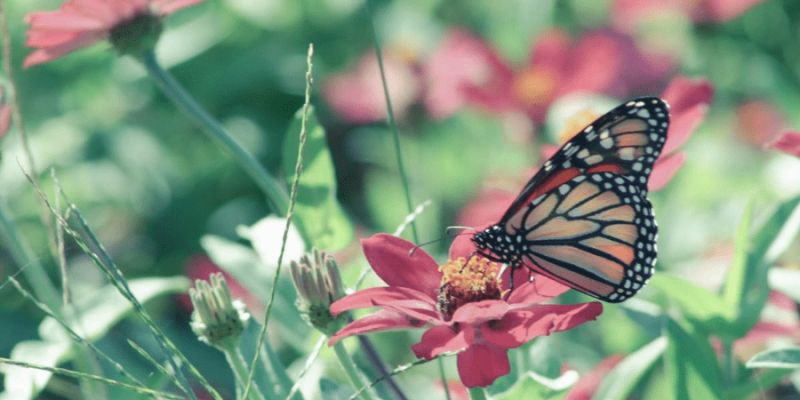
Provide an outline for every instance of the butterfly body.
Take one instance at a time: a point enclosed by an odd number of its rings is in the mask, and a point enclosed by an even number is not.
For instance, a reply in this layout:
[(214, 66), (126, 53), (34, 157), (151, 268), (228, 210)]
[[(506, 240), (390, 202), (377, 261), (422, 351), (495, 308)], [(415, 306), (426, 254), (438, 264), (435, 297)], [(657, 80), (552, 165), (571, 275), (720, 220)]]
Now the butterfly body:
[(477, 233), (472, 239), (481, 254), (492, 260), (508, 264), (514, 270), (523, 266), (561, 282), (584, 293), (608, 302), (621, 302), (633, 296), (649, 279), (655, 266), (657, 227), (652, 207), (647, 197), (647, 183), (654, 164), (664, 144), (669, 123), (668, 104), (657, 98), (645, 97), (621, 105), (599, 118), (567, 142), (531, 179), (497, 224)]

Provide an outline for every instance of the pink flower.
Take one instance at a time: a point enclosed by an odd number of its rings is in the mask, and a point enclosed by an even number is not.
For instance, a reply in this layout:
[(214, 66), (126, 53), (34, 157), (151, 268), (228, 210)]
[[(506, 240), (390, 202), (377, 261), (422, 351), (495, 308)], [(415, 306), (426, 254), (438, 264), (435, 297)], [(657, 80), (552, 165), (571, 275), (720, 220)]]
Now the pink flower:
[(757, 148), (761, 148), (789, 127), (785, 115), (775, 105), (768, 101), (762, 100), (755, 99), (749, 100), (737, 105), (735, 112), (736, 124), (735, 128), (736, 136), (740, 140)]
[[(87, 47), (110, 38), (120, 51), (120, 46), (134, 46), (138, 43), (124, 42), (134, 37), (130, 35), (132, 30), (143, 30), (147, 34), (160, 34), (160, 18), (186, 7), (196, 4), (205, 0), (66, 0), (57, 11), (34, 12), (25, 17), (25, 22), (31, 26), (27, 34), (26, 46), (38, 49), (24, 59), (24, 68), (54, 60), (80, 48)], [(142, 40), (150, 39), (138, 36)]]
[(611, 13), (613, 25), (618, 29), (629, 32), (662, 14), (672, 14), (685, 15), (695, 22), (724, 22), (732, 20), (738, 17), (754, 6), (766, 0), (637, 0), (614, 0)]
[[(386, 101), (376, 54), (373, 49), (361, 57), (354, 69), (329, 77), (323, 85), (322, 94), (334, 110), (347, 121), (353, 123), (365, 123), (385, 120), (388, 118)], [(397, 119), (402, 120), (408, 109), (420, 97), (422, 85), (413, 65), (394, 55), (390, 52), (386, 52), (383, 56), (384, 69), (388, 88), (391, 97), (393, 110)]]
[[(442, 42), (432, 53), (423, 67), (426, 91), (424, 97), (424, 103), (428, 111), (434, 118), (443, 119), (453, 114), (464, 105), (467, 99), (466, 87), (488, 87), (495, 88), (500, 91), (506, 91), (511, 88), (506, 84), (513, 79), (513, 72), (506, 61), (491, 48), (486, 42), (462, 28), (454, 28), (448, 32)], [(511, 93), (505, 93), (505, 98), (511, 98)]]
[(570, 389), (564, 400), (591, 400), (593, 396), (599, 388), (603, 380), (616, 366), (624, 359), (624, 355), (620, 354), (616, 354), (607, 357), (599, 363), (590, 371), (585, 375)]
[[(390, 286), (362, 290), (342, 298), (331, 306), (331, 312), (336, 315), (349, 310), (372, 307), (381, 309), (351, 323), (330, 338), (330, 345), (348, 336), (394, 329), (427, 327), (421, 342), (411, 347), (415, 355), (429, 360), (447, 352), (458, 352), (457, 363), (460, 378), (466, 387), (487, 386), (511, 370), (506, 349), (515, 348), (538, 336), (569, 329), (595, 318), (602, 312), (602, 305), (597, 302), (571, 305), (543, 305), (539, 303), (563, 293), (568, 287), (537, 274), (532, 282), (522, 279), (516, 282), (524, 282), (508, 294), (508, 271), (501, 277), (496, 276), (500, 266), (483, 258), (473, 257), (467, 262), (463, 257), (456, 257), (441, 268), (432, 257), (419, 248), (409, 255), (414, 245), (406, 240), (386, 234), (378, 234), (361, 242), (365, 255), (376, 274)], [(455, 241), (451, 250), (451, 257), (470, 254), (458, 250), (469, 248), (471, 242), (467, 236), (462, 236)]]
[(794, 131), (786, 131), (779, 135), (766, 145), (767, 148), (772, 149), (779, 150), (785, 153), (799, 157), (800, 157), (800, 132)]
[[(590, 92), (621, 96), (626, 95), (633, 89), (641, 91), (654, 83), (672, 68), (673, 64), (668, 58), (640, 52), (630, 37), (616, 32), (605, 30), (592, 31), (584, 35), (575, 43), (562, 30), (554, 29), (540, 35), (527, 64), (515, 70), (507, 66), (484, 43), (483, 58), (488, 61), (484, 66), (491, 69), (482, 72), (483, 82), (461, 81), (464, 95), (469, 101), (493, 112), (521, 111), (537, 122), (542, 121), (549, 106), (553, 101), (567, 94), (577, 92)], [(475, 49), (481, 42), (477, 39), (470, 39), (472, 43), (469, 47)]]

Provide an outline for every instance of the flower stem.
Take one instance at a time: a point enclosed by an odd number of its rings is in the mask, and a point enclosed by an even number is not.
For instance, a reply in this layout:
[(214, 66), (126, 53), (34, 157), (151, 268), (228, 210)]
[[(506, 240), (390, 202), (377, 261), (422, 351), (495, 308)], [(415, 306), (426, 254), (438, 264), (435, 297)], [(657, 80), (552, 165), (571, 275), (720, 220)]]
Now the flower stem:
[[(371, 13), (369, 13), (370, 6), (370, 1), (367, 1), (367, 5), (369, 24), (371, 28), (375, 45), (376, 56), (379, 68), (385, 98), (387, 106), (388, 121), (393, 137), (397, 163), (399, 172), (403, 186), (407, 205), (408, 213), (413, 213), (414, 208), (411, 200), (409, 182), (405, 170), (401, 150), (399, 137), (387, 83), (381, 49), (374, 23), (372, 21)], [(419, 243), (415, 220), (410, 224), (414, 241)]]
[[(237, 383), (243, 391), (248, 378), (248, 374), (247, 365), (239, 349), (235, 346), (227, 346), (221, 349), (225, 352), (226, 359), (232, 370), (235, 376)], [(250, 393), (247, 399), (256, 400), (265, 400), (265, 399), (258, 386), (255, 382), (251, 382), (254, 388)]]
[(219, 142), (225, 149), (248, 174), (266, 195), (275, 212), (280, 216), (284, 216), (288, 207), (288, 195), (283, 184), (270, 174), (253, 155), (246, 150), (211, 116), (190, 96), (168, 71), (164, 70), (158, 63), (153, 52), (149, 51), (142, 56), (141, 61), (151, 77), (176, 106), (202, 128), (211, 137)]
[(471, 400), (485, 400), (487, 399), (486, 394), (484, 389), (480, 387), (475, 387), (473, 388), (469, 388), (468, 391)]
[[(365, 386), (351, 358), (343, 346), (342, 342), (338, 342), (333, 347), (335, 353), (344, 371), (348, 377), (351, 383), (356, 390)], [(365, 400), (372, 400), (373, 398), (369, 391), (365, 390), (360, 395), (361, 398)]]

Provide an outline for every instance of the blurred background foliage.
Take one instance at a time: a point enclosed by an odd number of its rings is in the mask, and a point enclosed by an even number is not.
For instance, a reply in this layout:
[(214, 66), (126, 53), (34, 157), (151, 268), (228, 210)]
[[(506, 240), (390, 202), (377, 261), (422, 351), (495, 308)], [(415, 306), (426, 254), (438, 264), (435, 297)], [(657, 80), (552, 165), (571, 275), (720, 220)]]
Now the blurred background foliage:
[[(157, 50), (158, 56), (190, 93), (276, 175), (292, 175), (282, 165), (283, 136), (302, 102), (307, 44), (315, 43), (315, 84), (312, 102), (326, 134), (338, 180), (338, 199), (362, 236), (375, 232), (393, 232), (407, 214), (390, 133), (384, 121), (352, 121), (340, 114), (322, 91), (330, 78), (356, 70), (358, 61), (376, 45), (367, 19), (372, 17), (385, 54), (418, 69), (453, 28), (460, 27), (483, 39), (512, 66), (524, 66), (540, 34), (556, 26), (576, 40), (594, 29), (623, 29), (625, 17), (613, 1), (545, 0), (458, 1), (454, 0), (373, 1), (368, 8), (363, 0), (211, 0), (171, 16)], [(220, 148), (210, 141), (159, 92), (132, 58), (115, 56), (106, 43), (24, 71), (19, 65), (26, 50), (24, 15), (32, 11), (56, 9), (59, 0), (7, 0), (19, 101), (45, 194), (53, 195), (52, 167), (71, 201), (79, 206), (127, 277), (181, 275), (202, 250), (200, 237), (209, 234), (243, 244), (235, 227), (253, 224), (270, 212), (260, 191)], [(757, 216), (777, 202), (800, 195), (800, 159), (764, 150), (764, 145), (783, 129), (800, 128), (800, 3), (791, 0), (762, 1), (727, 22), (669, 12), (628, 32), (640, 50), (654, 51), (669, 58), (672, 67), (658, 78), (620, 94), (618, 102), (637, 95), (658, 95), (676, 73), (710, 80), (716, 92), (707, 117), (686, 145), (687, 162), (665, 189), (652, 195), (660, 229), (658, 268), (710, 288), (718, 287), (733, 255), (733, 234), (747, 202), (755, 202)], [(403, 102), (406, 106), (398, 122), (414, 205), (433, 200), (418, 220), (421, 242), (442, 237), (446, 226), (455, 224), (460, 210), (478, 196), (487, 179), (518, 188), (541, 161), (539, 144), (556, 142), (550, 118), (535, 122), (522, 115), (497, 114), (467, 103), (446, 118), (434, 118), (418, 98)], [(21, 171), (22, 151), (16, 133), (2, 139), (1, 193), (23, 232), (55, 278), (56, 265), (48, 255), (46, 232), (41, 223), (37, 195)], [(571, 361), (591, 367), (606, 354), (632, 351), (650, 340), (627, 319), (603, 317), (595, 327), (583, 327), (552, 339)], [(40, 314), (6, 286), (0, 293), (0, 356), (7, 356), (15, 342), (34, 336)], [(195, 357), (216, 357), (189, 334), (185, 322), (189, 311), (168, 299), (151, 305), (162, 323), (174, 324), (174, 335), (187, 335), (180, 344), (196, 349)], [(66, 246), (74, 292), (98, 287), (104, 279), (75, 246)], [(121, 323), (103, 340), (109, 348), (128, 348), (115, 342), (142, 330), (135, 324)], [(403, 346), (381, 341), (387, 359), (409, 361)], [(355, 241), (339, 255), (342, 265), (363, 263)], [(0, 246), (0, 278), (13, 272), (9, 253)], [(797, 266), (800, 250), (793, 245), (782, 263)], [(288, 364), (301, 352), (285, 345), (282, 356)], [(442, 259), (448, 242), (427, 248)], [(406, 334), (386, 333), (397, 340), (412, 343)], [(398, 81), (400, 95), (414, 82)], [(357, 270), (344, 273), (352, 284)], [(216, 375), (218, 385), (230, 378)]]

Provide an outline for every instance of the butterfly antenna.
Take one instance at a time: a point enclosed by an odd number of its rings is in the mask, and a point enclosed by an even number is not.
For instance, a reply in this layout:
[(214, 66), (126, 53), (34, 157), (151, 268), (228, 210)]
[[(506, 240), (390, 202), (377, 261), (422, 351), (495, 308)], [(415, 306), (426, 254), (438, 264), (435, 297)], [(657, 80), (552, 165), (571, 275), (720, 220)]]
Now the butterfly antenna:
[(446, 236), (426, 242), (416, 245), (409, 251), (409, 256), (414, 255), (412, 253), (423, 246), (438, 242), (452, 237), (460, 235), (464, 233), (453, 234), (452, 231), (457, 229), (473, 231), (469, 233), (473, 233), (478, 232), (474, 228), (463, 226), (451, 226), (446, 228)]
[(423, 246), (438, 242), (447, 239), (451, 237), (450, 235), (447, 236), (439, 238), (426, 242), (416, 245), (412, 248), (409, 251), (409, 256), (413, 255), (414, 251), (415, 251)]

